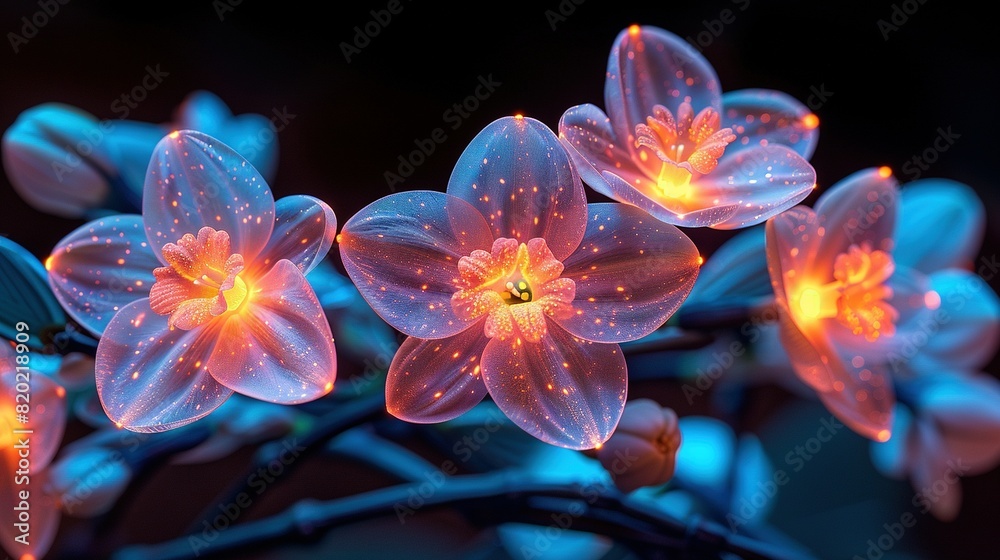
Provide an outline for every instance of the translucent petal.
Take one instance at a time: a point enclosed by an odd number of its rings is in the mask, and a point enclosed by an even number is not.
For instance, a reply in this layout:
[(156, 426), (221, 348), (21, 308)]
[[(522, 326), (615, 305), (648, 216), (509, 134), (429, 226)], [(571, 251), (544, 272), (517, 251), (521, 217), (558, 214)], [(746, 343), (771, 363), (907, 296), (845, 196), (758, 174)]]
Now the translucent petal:
[(386, 402), (388, 413), (408, 422), (430, 423), (446, 421), (459, 416), (481, 402), (487, 392), (481, 374), (481, 359), (488, 340), (484, 335), (481, 321), (455, 336), (443, 339), (425, 340), (412, 337), (407, 338), (397, 352), (390, 367), (386, 381)]
[(362, 209), (345, 224), (341, 233), (339, 245), (346, 271), (367, 301), (386, 322), (408, 335), (420, 338), (441, 338), (457, 334), (469, 326), (454, 314), (451, 303), (452, 295), (457, 291), (458, 261), (476, 249), (489, 251), (494, 241), (489, 226), (477, 210), (463, 200), (443, 193), (427, 191), (413, 191), (387, 196)]
[(207, 367), (208, 358), (219, 337), (218, 330), (205, 327), (188, 331), (168, 328), (166, 316), (157, 315), (150, 309), (148, 299), (141, 299), (128, 305), (116, 314), (106, 329), (98, 347), (95, 370), (97, 390), (105, 411), (113, 422), (135, 432), (160, 432), (179, 427), (204, 417), (223, 403), (233, 393), (209, 375)]
[(838, 182), (823, 194), (814, 206), (823, 234), (813, 262), (814, 267), (831, 270), (831, 279), (835, 256), (847, 251), (850, 246), (868, 244), (874, 250), (892, 251), (894, 246), (893, 235), (895, 227), (898, 199), (898, 187), (896, 181), (886, 168), (872, 168), (857, 172)]
[[(0, 338), (13, 341), (21, 333), (21, 342), (27, 343), (32, 350), (41, 350), (45, 344), (42, 339), (42, 330), (50, 326), (58, 327), (65, 324), (66, 318), (58, 300), (53, 294), (48, 284), (46, 271), (37, 258), (20, 245), (6, 237), (0, 237), (0, 325)], [(18, 329), (19, 323), (24, 323), (29, 329)], [(23, 340), (26, 333), (28, 340)]]
[(561, 260), (573, 253), (582, 239), (587, 215), (585, 193), (576, 170), (560, 140), (546, 125), (534, 119), (519, 117), (504, 117), (493, 122), (475, 137), (460, 157), (449, 180), (447, 192), (470, 203), (486, 218), (494, 237), (512, 238), (524, 243), (533, 238), (542, 237), (557, 259)]
[[(953, 475), (951, 463), (955, 458), (948, 456), (948, 451), (944, 446), (936, 429), (931, 423), (918, 422), (915, 429), (919, 443), (920, 453), (915, 459), (911, 474), (912, 485), (918, 492), (918, 503), (921, 508), (928, 508), (936, 518), (942, 521), (951, 521), (957, 516), (961, 502), (961, 485), (957, 479), (948, 480)], [(944, 492), (939, 492), (941, 482), (945, 483)]]
[(680, 306), (692, 288), (698, 275), (699, 259), (697, 248), (691, 240), (675, 227), (658, 221), (639, 209), (621, 204), (590, 204), (590, 216), (585, 237), (578, 251), (564, 261), (563, 277), (574, 281), (576, 288), (573, 313), (566, 317), (556, 317), (555, 321), (575, 336), (595, 342), (625, 342), (645, 336), (663, 324)]
[(722, 126), (731, 128), (737, 138), (731, 146), (782, 144), (791, 148), (808, 161), (815, 150), (819, 137), (818, 119), (807, 107), (794, 98), (780, 91), (761, 89), (745, 89), (727, 92), (722, 95), (723, 119)]
[(583, 181), (596, 191), (610, 197), (614, 197), (613, 191), (601, 172), (621, 173), (621, 168), (630, 173), (641, 175), (642, 171), (632, 160), (629, 148), (619, 143), (611, 127), (610, 120), (598, 107), (589, 104), (572, 107), (565, 112), (559, 121), (559, 135), (578, 170)]
[(633, 175), (629, 178), (623, 170), (620, 175), (605, 171), (602, 175), (612, 191), (610, 196), (616, 200), (642, 209), (660, 221), (683, 227), (702, 227), (711, 226), (728, 221), (741, 209), (735, 204), (722, 204), (694, 209), (688, 209), (679, 201), (669, 199), (656, 193), (654, 183), (643, 176)]
[[(0, 429), (5, 432), (0, 438), (0, 454), (11, 451), (2, 444), (11, 436), (10, 431), (16, 429), (32, 430), (30, 437), (31, 473), (39, 472), (47, 466), (55, 455), (62, 440), (67, 416), (66, 390), (57, 383), (43, 374), (33, 371), (18, 371), (13, 353), (0, 357), (0, 397), (4, 398), (0, 406)], [(28, 404), (30, 408), (27, 415), (28, 423), (17, 422), (15, 405)], [(29, 384), (29, 391), (18, 391), (18, 384)], [(0, 346), (8, 347), (7, 341), (0, 341)]]
[(729, 218), (711, 226), (720, 229), (734, 229), (755, 225), (795, 205), (811, 193), (816, 183), (815, 171), (810, 164), (792, 149), (781, 145), (767, 145), (738, 150), (728, 149), (712, 173), (692, 181), (692, 193), (698, 200), (697, 206), (706, 207), (734, 205), (738, 208)]
[(707, 302), (733, 298), (742, 299), (771, 296), (773, 292), (768, 275), (765, 245), (765, 227), (762, 225), (746, 229), (728, 240), (711, 255), (701, 268), (698, 280), (688, 298), (688, 302)]
[(483, 378), (492, 397), (502, 411), (525, 431), (547, 443), (573, 449), (590, 449), (606, 441), (616, 427), (624, 408), (627, 389), (626, 364), (619, 345), (592, 343), (574, 337), (550, 321), (547, 335), (538, 343), (524, 343), (517, 339), (492, 339), (485, 349), (482, 367)]
[(797, 376), (810, 387), (817, 391), (829, 391), (834, 389), (834, 375), (829, 364), (829, 360), (838, 360), (837, 355), (826, 336), (818, 335), (807, 336), (792, 320), (788, 311), (783, 307), (779, 313), (779, 339)]
[(803, 275), (808, 269), (821, 238), (817, 233), (818, 225), (818, 217), (810, 208), (803, 206), (790, 209), (767, 222), (765, 232), (766, 241), (765, 245), (769, 273), (778, 303), (786, 302)]
[(978, 275), (960, 270), (945, 270), (930, 276), (930, 287), (934, 294), (927, 295), (938, 308), (923, 315), (911, 328), (900, 351), (901, 356), (908, 359), (910, 369), (920, 372), (933, 373), (942, 369), (965, 370), (977, 370), (986, 364), (995, 356), (1000, 345), (1000, 300), (989, 285)]
[(916, 396), (916, 406), (921, 411), (922, 419), (938, 432), (946, 451), (945, 456), (952, 459), (961, 458), (963, 474), (978, 475), (993, 469), (1000, 463), (1000, 382), (988, 375), (943, 373), (929, 377), (929, 383), (925, 383)]
[(915, 428), (912, 415), (908, 407), (897, 404), (893, 414), (892, 438), (885, 442), (871, 442), (870, 453), (873, 464), (879, 472), (886, 476), (898, 478), (905, 476), (910, 468), (909, 463), (912, 459), (913, 449), (916, 444), (916, 436), (913, 432)]
[[(896, 246), (894, 255), (897, 265), (907, 266), (929, 274), (945, 268), (969, 268), (975, 259), (982, 244), (985, 231), (986, 210), (976, 193), (966, 185), (951, 180), (934, 178), (915, 181), (907, 184), (900, 190), (899, 215), (895, 230)], [(926, 232), (947, 232), (947, 234), (928, 236)]]
[(186, 233), (196, 234), (204, 225), (230, 234), (233, 252), (243, 255), (246, 262), (252, 262), (268, 242), (274, 227), (275, 209), (273, 196), (265, 180), (252, 165), (228, 146), (211, 137), (197, 131), (181, 131), (172, 133), (160, 141), (151, 159), (143, 193), (143, 218), (147, 235), (155, 253), (160, 258), (163, 244), (175, 243)]
[(833, 390), (819, 393), (820, 398), (829, 411), (848, 427), (860, 435), (876, 441), (887, 441), (891, 435), (892, 415), (895, 400), (892, 379), (881, 366), (857, 367), (850, 364), (842, 364), (843, 368), (837, 367), (843, 372), (847, 372), (847, 376), (835, 374), (835, 379), (843, 383), (843, 388), (836, 384)]
[(293, 118), (294, 114), (286, 117), (275, 109), (276, 117), (283, 117), (280, 124), (258, 114), (246, 114), (235, 116), (221, 98), (210, 92), (201, 90), (189, 94), (178, 108), (174, 128), (196, 130), (216, 138), (242, 155), (269, 181), (275, 174), (278, 152), (277, 132), (287, 123), (284, 119)]
[(149, 291), (155, 280), (152, 270), (163, 265), (149, 245), (141, 217), (137, 215), (116, 215), (90, 222), (72, 232), (58, 243), (46, 263), (51, 288), (68, 313), (80, 324), (95, 335), (100, 336), (116, 312), (129, 303), (148, 296)]
[(372, 310), (351, 280), (337, 271), (329, 258), (319, 264), (307, 277), (327, 315), (337, 347), (339, 355), (358, 364), (363, 364), (366, 360), (373, 361), (381, 368), (386, 368), (399, 345), (396, 339), (396, 332)]
[(333, 210), (323, 201), (313, 197), (304, 195), (293, 195), (278, 200), (275, 205), (276, 219), (274, 229), (267, 245), (258, 257), (249, 265), (247, 275), (252, 277), (267, 269), (279, 260), (286, 259), (291, 261), (299, 267), (303, 274), (307, 274), (325, 258), (336, 237), (337, 221)]
[(286, 404), (294, 404), (311, 401), (331, 391), (336, 375), (336, 357), (332, 334), (324, 312), (312, 288), (296, 265), (290, 261), (280, 260), (264, 277), (251, 279), (247, 303), (240, 309), (214, 321), (222, 324), (217, 327), (218, 338), (207, 362), (209, 371), (216, 380), (236, 392), (265, 401)]
[(721, 113), (721, 87), (714, 69), (694, 47), (679, 37), (661, 29), (649, 26), (632, 26), (620, 32), (614, 43), (608, 62), (605, 86), (605, 106), (618, 140), (627, 143), (627, 148), (633, 151), (635, 126), (646, 122), (647, 117), (653, 115), (654, 105), (663, 105), (676, 116), (681, 103), (688, 101), (696, 112), (709, 108)]

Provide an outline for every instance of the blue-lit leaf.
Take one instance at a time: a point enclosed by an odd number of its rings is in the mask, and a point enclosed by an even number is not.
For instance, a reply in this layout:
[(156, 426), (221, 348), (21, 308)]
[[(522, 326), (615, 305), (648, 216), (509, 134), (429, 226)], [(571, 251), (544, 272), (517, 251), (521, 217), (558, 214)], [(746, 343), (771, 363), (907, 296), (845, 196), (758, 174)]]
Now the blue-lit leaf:
[(48, 327), (62, 327), (66, 321), (65, 315), (48, 285), (47, 275), (41, 263), (24, 248), (7, 238), (0, 237), (0, 336), (9, 340), (19, 340), (18, 335), (28, 334), (28, 345), (35, 350), (43, 346), (41, 337), (42, 331)]

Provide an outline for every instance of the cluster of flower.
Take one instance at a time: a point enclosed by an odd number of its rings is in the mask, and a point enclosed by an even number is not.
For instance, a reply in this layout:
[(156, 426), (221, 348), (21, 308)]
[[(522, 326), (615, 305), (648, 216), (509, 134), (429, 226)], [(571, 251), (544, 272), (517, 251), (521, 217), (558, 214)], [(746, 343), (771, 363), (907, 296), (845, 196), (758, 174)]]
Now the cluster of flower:
[[(816, 172), (808, 162), (817, 144), (819, 119), (794, 98), (772, 90), (723, 91), (712, 67), (691, 45), (662, 29), (632, 26), (617, 37), (608, 61), (604, 110), (589, 104), (568, 108), (555, 130), (520, 114), (495, 120), (473, 139), (456, 164), (445, 191), (404, 191), (376, 200), (347, 221), (338, 235), (334, 211), (309, 195), (274, 199), (266, 178), (273, 172), (275, 146), (255, 146), (251, 160), (240, 154), (241, 140), (268, 123), (259, 116), (234, 117), (214, 95), (196, 94), (169, 125), (100, 121), (67, 107), (47, 105), (27, 111), (3, 137), (4, 164), (11, 181), (28, 203), (59, 215), (97, 218), (64, 237), (43, 263), (51, 290), (73, 322), (99, 340), (93, 364), (100, 403), (113, 423), (136, 432), (158, 432), (182, 426), (208, 416), (235, 393), (274, 403), (297, 405), (333, 391), (337, 363), (330, 323), (309, 275), (337, 242), (347, 275), (383, 321), (407, 336), (390, 364), (384, 392), (389, 413), (408, 422), (431, 423), (454, 419), (490, 397), (509, 419), (536, 438), (564, 448), (602, 451), (626, 409), (627, 369), (622, 344), (646, 337), (664, 325), (693, 292), (703, 260), (681, 228), (738, 229), (763, 224), (767, 234), (738, 239), (742, 252), (759, 256), (765, 266), (709, 271), (729, 275), (734, 296), (744, 281), (768, 274), (782, 345), (792, 368), (842, 423), (875, 442), (875, 462), (888, 473), (910, 474), (917, 486), (933, 481), (946, 461), (960, 455), (974, 473), (988, 470), (1000, 459), (1000, 383), (977, 372), (995, 353), (1000, 326), (998, 298), (973, 269), (984, 229), (984, 208), (969, 188), (947, 180), (924, 179), (900, 189), (888, 167), (861, 170), (826, 190), (812, 209), (797, 205), (816, 188)], [(680, 439), (676, 417), (644, 401), (622, 437), (656, 442), (645, 447), (661, 457), (645, 480), (624, 482), (630, 488), (669, 480)], [(45, 432), (58, 443), (65, 416), (62, 394), (41, 384), (48, 419), (61, 425)], [(1, 382), (13, 395), (13, 356), (3, 355)], [(42, 470), (57, 448), (47, 440), (32, 465)], [(588, 204), (583, 184), (619, 202)], [(12, 398), (1, 402), (0, 422), (13, 423)], [(942, 518), (955, 515), (956, 497), (935, 507)], [(950, 231), (932, 239), (924, 231)]]

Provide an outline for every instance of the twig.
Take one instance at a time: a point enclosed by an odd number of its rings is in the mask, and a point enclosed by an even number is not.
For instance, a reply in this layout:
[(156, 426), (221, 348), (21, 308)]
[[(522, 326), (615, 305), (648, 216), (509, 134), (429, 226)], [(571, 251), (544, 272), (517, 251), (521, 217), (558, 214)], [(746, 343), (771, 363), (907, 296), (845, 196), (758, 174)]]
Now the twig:
[[(320, 417), (305, 433), (295, 437), (297, 447), (302, 448), (294, 462), (285, 466), (286, 473), (296, 465), (303, 463), (303, 459), (322, 449), (325, 442), (335, 435), (379, 417), (385, 414), (385, 406), (384, 393), (380, 391), (345, 403), (341, 407)], [(217, 504), (233, 503), (240, 494), (248, 491), (248, 479), (261, 468), (265, 468), (278, 458), (284, 449), (285, 443), (289, 436), (282, 440), (270, 442), (259, 447), (254, 456), (253, 463), (243, 476), (235, 478), (236, 482), (227, 490), (216, 497), (196, 519), (195, 523), (190, 526), (189, 531), (193, 532), (202, 525), (202, 520), (209, 520), (217, 514)]]
[[(464, 475), (447, 478), (424, 499), (421, 509), (460, 506), (474, 507), (493, 523), (516, 522), (551, 526), (561, 530), (566, 528), (556, 520), (569, 518), (571, 529), (604, 534), (643, 552), (684, 550), (696, 557), (715, 557), (728, 552), (749, 560), (796, 558), (788, 551), (732, 534), (717, 524), (700, 520), (688, 525), (644, 504), (634, 504), (616, 490), (603, 486), (540, 482), (523, 473), (504, 471), (481, 475)], [(427, 482), (398, 485), (340, 499), (322, 502), (304, 499), (282, 513), (268, 518), (233, 526), (199, 549), (200, 554), (212, 555), (275, 542), (287, 542), (291, 536), (305, 538), (334, 527), (392, 514)], [(159, 544), (128, 547), (113, 557), (117, 560), (169, 560), (189, 557), (191, 552), (189, 536)]]

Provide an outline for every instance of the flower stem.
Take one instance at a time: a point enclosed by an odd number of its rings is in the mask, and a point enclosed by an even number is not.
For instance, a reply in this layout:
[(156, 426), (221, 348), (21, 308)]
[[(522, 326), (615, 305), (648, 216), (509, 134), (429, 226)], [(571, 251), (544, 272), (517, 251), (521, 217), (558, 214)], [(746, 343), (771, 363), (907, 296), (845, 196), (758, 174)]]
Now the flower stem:
[[(521, 472), (502, 471), (481, 475), (461, 475), (445, 479), (419, 508), (409, 509), (407, 501), (423, 482), (402, 484), (330, 501), (301, 500), (279, 515), (233, 526), (198, 551), (207, 555), (246, 549), (268, 543), (289, 542), (289, 537), (306, 537), (334, 527), (399, 513), (399, 507), (405, 507), (408, 514), (419, 515), (421, 509), (444, 507), (467, 507), (490, 524), (517, 522), (604, 534), (648, 555), (655, 551), (684, 551), (694, 557), (715, 557), (728, 552), (745, 559), (792, 558), (788, 551), (732, 533), (716, 523), (698, 519), (689, 525), (645, 504), (631, 500), (616, 490), (606, 486), (543, 482)], [(190, 536), (159, 544), (128, 547), (113, 557), (117, 560), (163, 560), (187, 558), (191, 552)], [(556, 522), (567, 517), (571, 520), (567, 528)]]
[(218, 514), (217, 504), (234, 503), (239, 495), (244, 492), (251, 493), (247, 482), (261, 469), (265, 469), (285, 452), (288, 446), (292, 446), (294, 458), (292, 462), (285, 464), (282, 477), (287, 479), (287, 473), (306, 458), (324, 448), (322, 444), (334, 436), (352, 428), (385, 415), (384, 392), (380, 391), (354, 400), (345, 402), (338, 408), (320, 417), (305, 433), (298, 435), (292, 434), (279, 441), (273, 441), (259, 447), (254, 456), (252, 464), (243, 475), (235, 478), (235, 483), (209, 504), (188, 531), (194, 532), (201, 527), (203, 519), (209, 521)]

